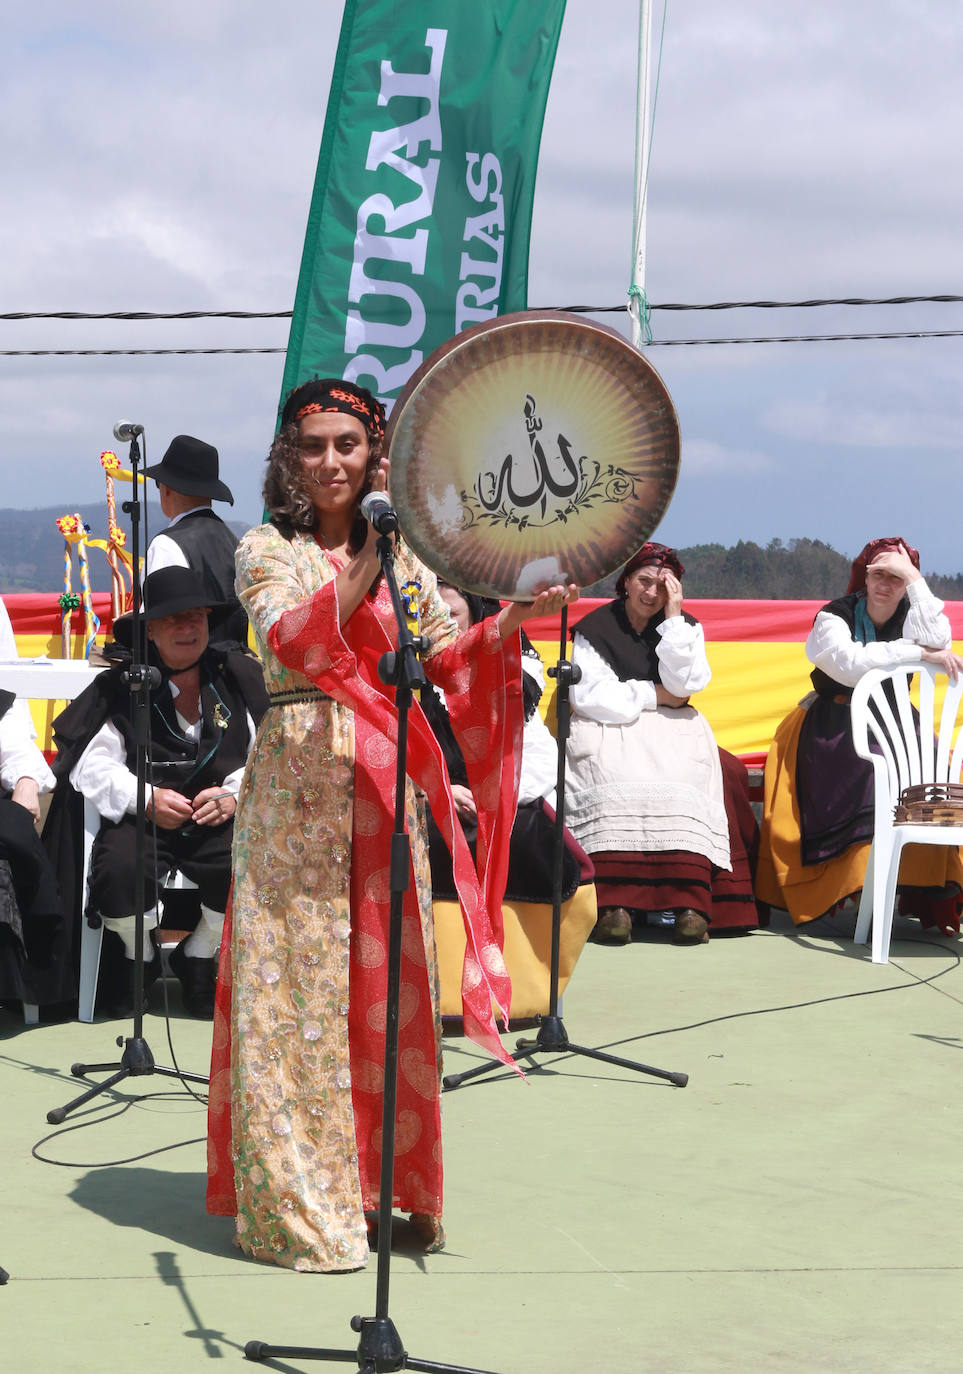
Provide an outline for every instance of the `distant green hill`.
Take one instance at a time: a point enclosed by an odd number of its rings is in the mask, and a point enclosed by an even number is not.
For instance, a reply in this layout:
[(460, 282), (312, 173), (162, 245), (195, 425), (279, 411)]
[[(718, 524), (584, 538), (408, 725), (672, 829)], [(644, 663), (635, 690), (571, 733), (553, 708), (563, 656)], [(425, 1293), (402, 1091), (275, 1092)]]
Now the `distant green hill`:
[[(58, 592), (63, 588), (64, 572), (63, 557), (64, 541), (56, 526), (56, 520), (65, 514), (79, 513), (89, 526), (91, 538), (107, 538), (106, 503), (102, 502), (70, 507), (61, 505), (29, 510), (0, 509), (0, 592)], [(92, 549), (89, 554), (92, 587), (94, 591), (109, 592), (110, 580), (105, 558), (102, 550)], [(167, 523), (157, 504), (148, 504), (146, 523), (152, 536), (165, 528)], [(118, 509), (118, 522), (131, 539), (129, 518)], [(248, 527), (244, 524), (228, 521), (230, 526), (239, 536)], [(74, 591), (79, 590), (76, 563), (74, 557), (73, 578)], [(141, 538), (144, 530), (142, 510)]]

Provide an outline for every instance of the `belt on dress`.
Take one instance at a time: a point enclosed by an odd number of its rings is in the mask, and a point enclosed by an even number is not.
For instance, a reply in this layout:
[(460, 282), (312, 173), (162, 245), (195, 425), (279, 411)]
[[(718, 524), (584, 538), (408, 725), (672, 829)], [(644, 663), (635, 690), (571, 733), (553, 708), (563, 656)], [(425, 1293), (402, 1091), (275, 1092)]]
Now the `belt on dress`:
[(320, 688), (308, 688), (285, 691), (268, 694), (269, 705), (268, 709), (275, 706), (281, 706), (289, 704), (297, 704), (322, 700), (334, 700)]

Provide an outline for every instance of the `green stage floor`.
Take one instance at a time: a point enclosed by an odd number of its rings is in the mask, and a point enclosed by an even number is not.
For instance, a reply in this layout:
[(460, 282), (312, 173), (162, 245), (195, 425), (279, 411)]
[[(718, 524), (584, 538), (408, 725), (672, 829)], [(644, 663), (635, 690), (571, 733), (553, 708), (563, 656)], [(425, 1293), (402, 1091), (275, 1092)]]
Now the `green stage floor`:
[[(411, 1357), (509, 1374), (595, 1374), (602, 1371), (963, 1371), (961, 1291), (963, 1196), (963, 974), (957, 941), (921, 940), (915, 922), (898, 922), (890, 965), (878, 966), (838, 933), (795, 935), (778, 912), (770, 930), (683, 949), (646, 930), (626, 949), (587, 946), (566, 994), (563, 1019), (571, 1040), (691, 1075), (685, 1088), (579, 1057), (541, 1057), (526, 1083), (500, 1072), (444, 1096), (447, 1252), (425, 1258), (414, 1249), (406, 1221), (395, 1220), (390, 1312)], [(11, 1279), (0, 1291), (0, 1346), (4, 1370), (160, 1374), (240, 1367), (246, 1341), (354, 1348), (351, 1315), (374, 1315), (376, 1269), (344, 1276), (297, 1275), (243, 1259), (231, 1246), (231, 1223), (203, 1212), (205, 1109), (167, 1078), (138, 1079), (75, 1116), (46, 1142), (46, 1111), (78, 1094), (71, 1062), (110, 1059), (126, 1022), (24, 1026), (12, 1012), (0, 1012), (1, 1263)], [(176, 1056), (185, 1068), (206, 1073), (211, 1027), (181, 1017), (170, 983)], [(171, 1063), (162, 1016), (156, 1010), (145, 1018), (145, 1034), (158, 1063)], [(478, 1062), (467, 1041), (447, 1039), (446, 1072)], [(294, 1371), (341, 1367), (291, 1357), (256, 1367)]]

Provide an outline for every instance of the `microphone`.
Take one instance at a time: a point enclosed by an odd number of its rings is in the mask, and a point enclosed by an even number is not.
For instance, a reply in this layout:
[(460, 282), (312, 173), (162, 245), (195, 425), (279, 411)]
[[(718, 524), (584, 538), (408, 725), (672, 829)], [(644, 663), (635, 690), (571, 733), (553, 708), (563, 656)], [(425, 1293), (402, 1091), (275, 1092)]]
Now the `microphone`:
[(143, 425), (123, 421), (119, 421), (113, 425), (113, 436), (119, 442), (129, 442), (138, 436), (143, 434), (144, 430)]
[(360, 509), (363, 516), (381, 536), (399, 530), (398, 516), (385, 492), (374, 491), (367, 494), (360, 503)]

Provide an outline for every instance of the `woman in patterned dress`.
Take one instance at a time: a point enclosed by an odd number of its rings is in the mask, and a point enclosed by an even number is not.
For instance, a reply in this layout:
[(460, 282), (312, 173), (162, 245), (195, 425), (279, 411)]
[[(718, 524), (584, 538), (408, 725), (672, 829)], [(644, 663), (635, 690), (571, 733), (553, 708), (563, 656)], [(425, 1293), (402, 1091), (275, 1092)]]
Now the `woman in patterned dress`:
[[(388, 464), (382, 453), (385, 412), (369, 391), (329, 378), (306, 383), (288, 397), (269, 460), (264, 495), (270, 521), (244, 536), (237, 553), (237, 588), (255, 631), (271, 700), (242, 785), (235, 824), (233, 936), (222, 951), (211, 1082), (208, 1211), (236, 1215), (236, 1243), (251, 1256), (303, 1271), (358, 1269), (369, 1257), (366, 1214), (378, 1209), (389, 905), (389, 868), (397, 731), (394, 695), (377, 677), (377, 660), (394, 642), (394, 615), (378, 560), (375, 535), (358, 511), (368, 490), (386, 490)], [(528, 614), (550, 614), (575, 596), (575, 588), (551, 587), (530, 606), (513, 605), (460, 637), (431, 574), (399, 540), (395, 557), (398, 578), (419, 605), (419, 631), (430, 640), (425, 670), (446, 692), (481, 804), (477, 869), (461, 835), (440, 751), (417, 704), (410, 714), (406, 808), (413, 867), (404, 903), (393, 1207), (409, 1212), (426, 1249), (441, 1249), (440, 1027), (422, 792), (451, 844), (468, 937), (463, 984), (464, 1027), (487, 1050), (503, 1055), (493, 1021), (492, 1000), (507, 1014), (510, 988), (500, 949), (500, 905), (514, 805), (515, 759), (522, 724), (518, 628)]]

